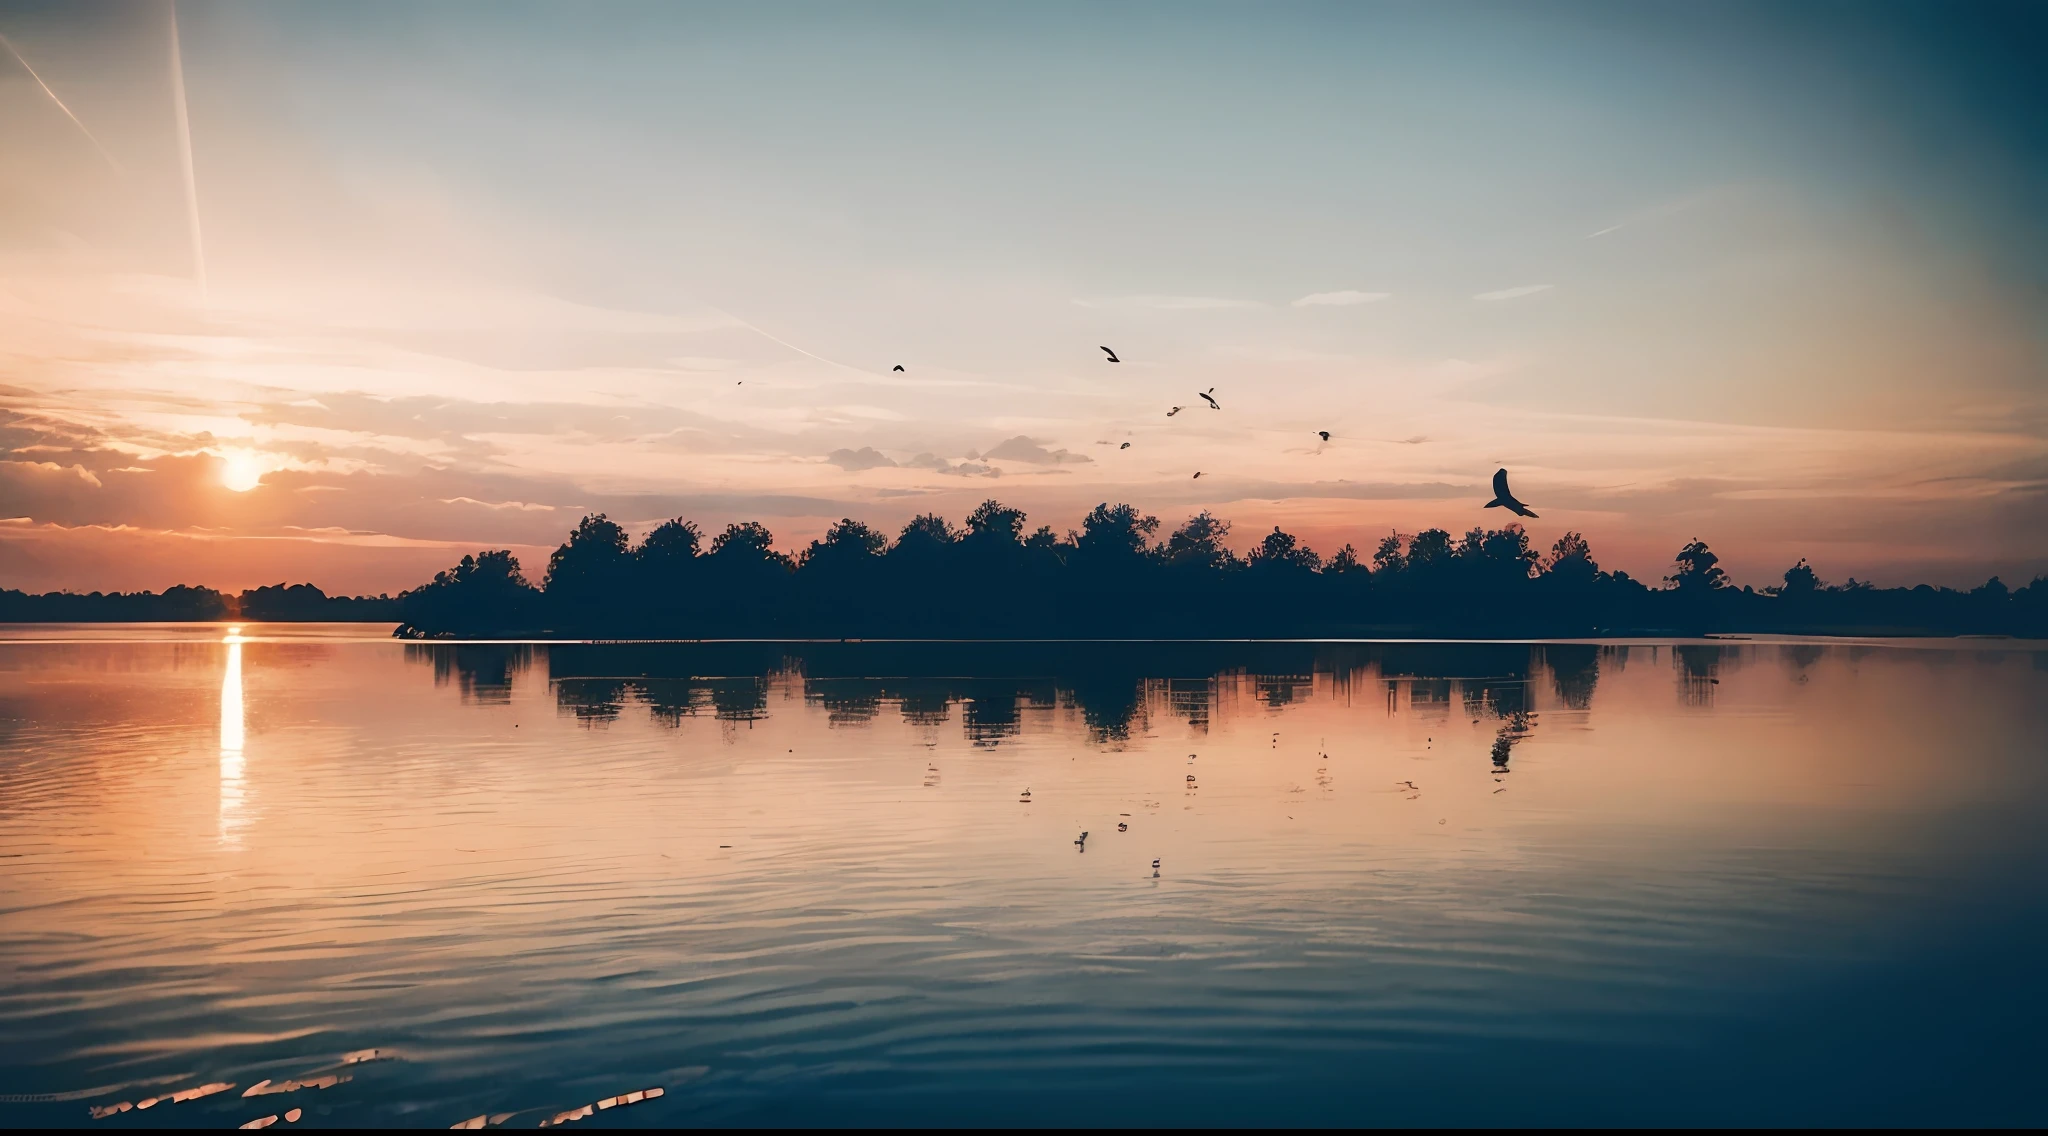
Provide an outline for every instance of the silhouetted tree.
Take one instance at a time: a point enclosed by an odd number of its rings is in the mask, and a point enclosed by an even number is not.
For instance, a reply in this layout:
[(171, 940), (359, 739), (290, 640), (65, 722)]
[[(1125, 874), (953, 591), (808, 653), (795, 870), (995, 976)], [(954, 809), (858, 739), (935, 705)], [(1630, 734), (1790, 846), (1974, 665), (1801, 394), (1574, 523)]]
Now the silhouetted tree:
[(528, 627), (538, 595), (523, 577), (518, 559), (508, 549), (466, 555), (453, 568), (438, 573), (432, 582), (400, 596), (402, 632), (412, 631), (424, 634), (490, 634)]
[(801, 561), (804, 566), (824, 566), (845, 563), (863, 563), (879, 557), (887, 550), (888, 540), (885, 535), (862, 522), (844, 518), (830, 527), (822, 538), (814, 541), (802, 555)]
[(922, 514), (913, 518), (901, 532), (891, 554), (918, 556), (949, 547), (959, 539), (960, 534), (942, 517), (935, 514)]
[(1512, 588), (1528, 580), (1540, 555), (1530, 546), (1526, 531), (1518, 524), (1510, 524), (1501, 529), (1492, 530), (1476, 527), (1467, 532), (1456, 550), (1456, 557), (1462, 567), (1467, 585), (1498, 592)]
[(1248, 567), (1265, 570), (1283, 570), (1304, 573), (1314, 572), (1321, 567), (1321, 558), (1307, 546), (1299, 544), (1298, 539), (1275, 526), (1273, 532), (1266, 535), (1247, 557)]
[(970, 540), (1008, 544), (1019, 543), (1026, 516), (1023, 512), (1004, 506), (994, 499), (987, 499), (969, 515), (966, 524)]
[(1696, 538), (1681, 549), (1674, 559), (1675, 572), (1666, 577), (1666, 582), (1682, 593), (1715, 591), (1727, 585), (1726, 573), (1718, 567), (1719, 557), (1711, 551), (1705, 543)]
[(716, 606), (707, 614), (706, 627), (725, 635), (771, 635), (778, 626), (792, 564), (790, 558), (773, 550), (773, 536), (763, 524), (753, 521), (732, 523), (714, 539), (709, 554), (703, 558), (702, 578), (709, 593), (717, 598)]
[(1719, 557), (1702, 541), (1696, 538), (1681, 549), (1674, 558), (1674, 572), (1664, 579), (1674, 594), (1674, 604), (1670, 609), (1679, 630), (1692, 634), (1704, 633), (1714, 627), (1720, 606), (1716, 602), (1716, 595), (1725, 589), (1728, 583), (1725, 572), (1718, 566)]
[(1420, 583), (1440, 586), (1447, 582), (1454, 551), (1451, 535), (1445, 530), (1435, 528), (1422, 531), (1407, 542), (1403, 575), (1413, 576)]
[(702, 532), (695, 523), (678, 518), (664, 522), (651, 531), (632, 553), (642, 567), (641, 580), (657, 586), (662, 582), (676, 579), (693, 567), (701, 549)]
[(1782, 587), (1778, 589), (1779, 593), (1786, 596), (1799, 597), (1809, 596), (1825, 588), (1826, 584), (1818, 578), (1816, 571), (1809, 565), (1805, 558), (1801, 559), (1784, 573)]
[(1375, 574), (1390, 579), (1399, 575), (1406, 568), (1406, 556), (1404, 550), (1406, 541), (1398, 532), (1381, 539), (1372, 558), (1372, 569)]
[[(1100, 504), (1063, 540), (1047, 525), (1028, 531), (1024, 513), (990, 499), (975, 508), (962, 531), (934, 513), (913, 518), (893, 543), (865, 523), (842, 518), (791, 561), (760, 522), (730, 524), (703, 553), (698, 528), (680, 519), (666, 522), (628, 552), (623, 532), (600, 513), (585, 518), (551, 559), (545, 607), (537, 607), (509, 551), (472, 556), (401, 599), (408, 634), (472, 634), (544, 629), (619, 636), (936, 638), (1298, 637), (1397, 634), (1558, 637), (1678, 629), (1694, 633), (1735, 623), (1754, 630), (1983, 631), (2048, 626), (2048, 582), (2011, 592), (1996, 577), (1968, 593), (1927, 587), (1878, 591), (1864, 581), (1827, 589), (1802, 561), (1766, 594), (1730, 586), (1715, 554), (1697, 539), (1679, 550), (1664, 589), (1653, 591), (1625, 573), (1602, 571), (1582, 533), (1565, 532), (1540, 556), (1521, 524), (1473, 528), (1456, 538), (1440, 527), (1380, 540), (1369, 572), (1349, 543), (1326, 562), (1277, 526), (1242, 559), (1229, 549), (1229, 523), (1204, 510), (1155, 544), (1160, 522), (1127, 504)], [(116, 609), (144, 598), (0, 595), (0, 612)], [(318, 590), (302, 585), (252, 591), (252, 607), (293, 596), (322, 602)], [(597, 586), (623, 561), (634, 570), (610, 589)]]
[(563, 544), (552, 554), (543, 587), (552, 619), (570, 623), (608, 622), (621, 612), (635, 564), (629, 553), (629, 535), (603, 513), (585, 515)]
[(1134, 507), (1127, 504), (1110, 505), (1103, 503), (1091, 510), (1084, 519), (1082, 531), (1073, 537), (1076, 552), (1085, 559), (1102, 562), (1133, 561), (1145, 555), (1147, 543), (1160, 525), (1156, 517), (1140, 514)]
[(1170, 535), (1161, 550), (1166, 563), (1177, 568), (1216, 571), (1222, 571), (1239, 566), (1236, 557), (1225, 544), (1231, 525), (1206, 510), (1192, 517)]
[(1576, 588), (1589, 588), (1600, 575), (1599, 565), (1593, 556), (1590, 545), (1580, 532), (1568, 531), (1553, 544), (1550, 555), (1541, 563), (1542, 570), (1561, 585)]
[(887, 609), (885, 594), (890, 586), (881, 569), (888, 537), (864, 523), (846, 517), (829, 527), (822, 537), (812, 542), (800, 557), (796, 577), (812, 629), (824, 634), (861, 635), (876, 633), (876, 613)]
[(1025, 540), (1026, 547), (1035, 551), (1052, 552), (1063, 548), (1062, 540), (1050, 526), (1042, 525)]

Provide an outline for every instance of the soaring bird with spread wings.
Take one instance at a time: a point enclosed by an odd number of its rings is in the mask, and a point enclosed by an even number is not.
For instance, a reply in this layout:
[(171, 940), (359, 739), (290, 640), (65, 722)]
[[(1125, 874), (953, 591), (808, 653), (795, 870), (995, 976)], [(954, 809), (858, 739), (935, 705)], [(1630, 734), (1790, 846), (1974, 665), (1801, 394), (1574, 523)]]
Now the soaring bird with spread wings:
[(1495, 498), (1484, 507), (1503, 507), (1520, 516), (1531, 518), (1539, 517), (1528, 506), (1514, 497), (1509, 488), (1507, 470), (1501, 467), (1494, 476), (1493, 483)]

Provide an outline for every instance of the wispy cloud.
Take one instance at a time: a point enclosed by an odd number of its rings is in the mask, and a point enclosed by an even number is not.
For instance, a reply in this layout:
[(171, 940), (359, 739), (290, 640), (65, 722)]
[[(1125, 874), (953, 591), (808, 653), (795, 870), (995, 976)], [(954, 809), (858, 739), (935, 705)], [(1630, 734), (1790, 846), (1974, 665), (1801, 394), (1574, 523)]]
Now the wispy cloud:
[(1550, 284), (1536, 284), (1511, 287), (1503, 289), (1475, 294), (1473, 298), (1479, 301), (1499, 301), (1519, 298), (1551, 290), (1555, 286)]
[(564, 506), (551, 505), (517, 501), (491, 502), (465, 496), (436, 499), (445, 504), (466, 504), (493, 510), (539, 511), (553, 511)]
[(896, 466), (895, 462), (871, 447), (864, 446), (857, 450), (843, 448), (835, 450), (826, 458), (827, 462), (849, 472), (855, 472), (875, 468)]
[(952, 463), (926, 451), (900, 464), (906, 468), (930, 469), (936, 472), (967, 477), (1001, 477), (1000, 469), (975, 460)]
[(1707, 202), (1718, 194), (1726, 194), (1731, 187), (1715, 187), (1634, 211), (1617, 222), (1587, 234), (1584, 239), (1591, 239), (1607, 235), (1643, 222), (1663, 219), (1690, 209)]
[(1019, 435), (1002, 442), (982, 456), (986, 459), (1009, 460), (1037, 464), (1087, 463), (1093, 459), (1083, 455), (1071, 453), (1063, 448), (1058, 450), (1049, 450), (1026, 436)]
[(1293, 301), (1292, 306), (1298, 307), (1319, 306), (1352, 306), (1372, 303), (1389, 298), (1392, 293), (1382, 292), (1369, 292), (1354, 290), (1341, 290), (1309, 294)]
[(1077, 306), (1094, 309), (1139, 308), (1158, 310), (1204, 310), (1255, 308), (1266, 306), (1258, 301), (1212, 297), (1145, 294), (1117, 297), (1077, 298), (1072, 301)]

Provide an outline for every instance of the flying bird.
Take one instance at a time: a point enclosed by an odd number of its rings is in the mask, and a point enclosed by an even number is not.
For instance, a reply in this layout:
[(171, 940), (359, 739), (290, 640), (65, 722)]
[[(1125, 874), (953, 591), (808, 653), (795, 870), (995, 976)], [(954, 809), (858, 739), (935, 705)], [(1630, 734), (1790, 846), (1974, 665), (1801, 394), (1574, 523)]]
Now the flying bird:
[(1330, 440), (1331, 436), (1330, 432), (1326, 430), (1321, 431), (1317, 431), (1319, 438), (1326, 443)]
[(1130, 448), (1131, 444), (1130, 442), (1123, 442), (1119, 447), (1119, 449), (1126, 449)]
[(1173, 417), (1185, 407), (1180, 406), (1174, 406), (1167, 412), (1167, 417)]
[(1508, 471), (1501, 467), (1494, 476), (1493, 483), (1495, 498), (1484, 507), (1503, 507), (1518, 515), (1530, 518), (1539, 517), (1528, 506), (1514, 497), (1508, 487)]
[(1202, 474), (1199, 470), (1193, 475), (1193, 479), (1198, 479)]
[(892, 372), (904, 372), (905, 368), (899, 364), (892, 368)]
[(1108, 362), (1115, 363), (1121, 363), (1120, 359), (1114, 351), (1106, 346), (1099, 347), (1106, 353)]
[(1220, 405), (1212, 394), (1214, 389), (1212, 386), (1208, 391), (1202, 392), (1198, 392), (1198, 396), (1203, 399), (1209, 404), (1210, 408), (1220, 410)]

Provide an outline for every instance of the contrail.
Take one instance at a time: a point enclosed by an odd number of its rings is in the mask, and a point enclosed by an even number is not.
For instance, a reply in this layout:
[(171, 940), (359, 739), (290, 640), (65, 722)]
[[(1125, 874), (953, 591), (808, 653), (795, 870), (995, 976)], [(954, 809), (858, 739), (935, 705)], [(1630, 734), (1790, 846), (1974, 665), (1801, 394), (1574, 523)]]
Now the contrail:
[(830, 365), (872, 376), (873, 372), (818, 355), (771, 333), (714, 305), (706, 304), (706, 307), (734, 323), (799, 354)]
[(118, 175), (126, 172), (78, 117), (40, 76), (6, 37), (0, 35), (0, 45), (4, 45), (17, 61), (63, 113), (73, 121)]
[(170, 49), (171, 75), (182, 170), (185, 182), (188, 223), (191, 242), (194, 273), (203, 304), (207, 297), (207, 278), (200, 221), (194, 164), (175, 3), (170, 3)]

